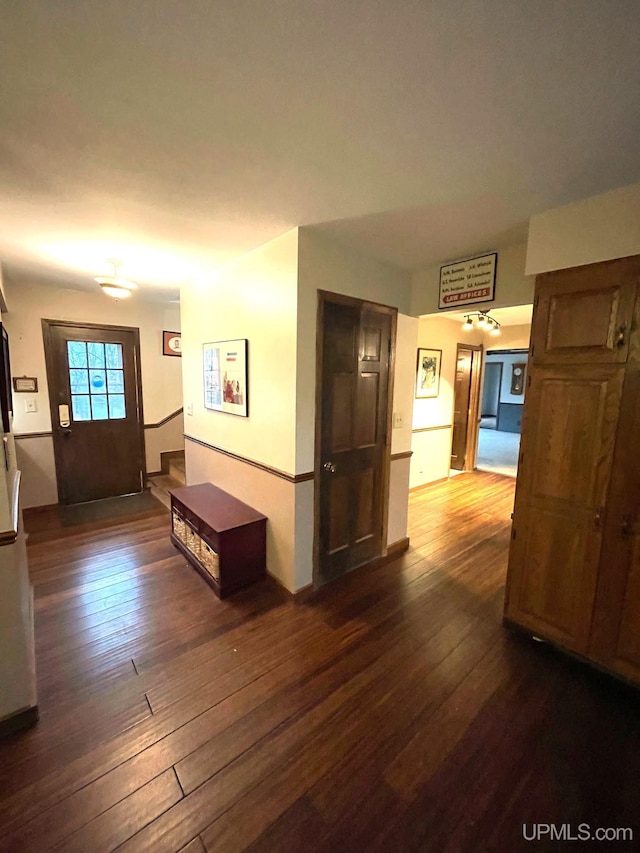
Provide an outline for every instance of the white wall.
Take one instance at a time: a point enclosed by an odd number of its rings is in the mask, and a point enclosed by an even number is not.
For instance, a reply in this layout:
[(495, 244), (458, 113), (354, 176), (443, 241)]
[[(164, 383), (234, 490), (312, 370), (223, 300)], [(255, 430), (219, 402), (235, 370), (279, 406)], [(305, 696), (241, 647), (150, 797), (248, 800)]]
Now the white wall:
[(550, 210), (531, 217), (526, 260), (526, 271), (529, 275), (640, 254), (640, 182)]
[[(495, 308), (529, 304), (533, 302), (534, 278), (525, 274), (525, 260), (527, 248), (526, 244), (518, 244), (499, 251), (496, 278), (495, 297), (493, 301), (470, 306), (470, 310), (488, 310)], [(438, 314), (446, 317), (447, 312), (438, 310), (440, 265), (417, 270), (413, 273), (412, 280), (411, 308), (410, 313), (414, 315)], [(443, 263), (457, 259), (444, 259)], [(460, 312), (460, 306), (456, 310)]]

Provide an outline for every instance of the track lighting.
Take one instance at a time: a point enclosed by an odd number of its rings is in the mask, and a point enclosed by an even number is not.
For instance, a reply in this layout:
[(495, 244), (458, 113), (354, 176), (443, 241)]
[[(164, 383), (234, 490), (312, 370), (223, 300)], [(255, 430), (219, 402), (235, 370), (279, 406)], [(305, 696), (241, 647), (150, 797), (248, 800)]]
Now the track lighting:
[(501, 334), (500, 328), (501, 324), (486, 312), (472, 312), (466, 316), (465, 321), (462, 326), (463, 331), (469, 331), (476, 327), (482, 331), (489, 332), (489, 335), (496, 336)]

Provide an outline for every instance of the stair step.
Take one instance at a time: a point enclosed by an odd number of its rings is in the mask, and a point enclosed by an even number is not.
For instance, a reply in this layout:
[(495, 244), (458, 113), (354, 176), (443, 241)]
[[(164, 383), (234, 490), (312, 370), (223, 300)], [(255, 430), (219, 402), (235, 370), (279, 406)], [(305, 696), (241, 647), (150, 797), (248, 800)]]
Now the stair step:
[(180, 480), (175, 478), (170, 475), (157, 475), (149, 478), (148, 484), (152, 495), (164, 505), (170, 509), (170, 502), (169, 489), (178, 488), (184, 485), (184, 480)]
[(178, 481), (184, 485), (186, 483), (185, 462), (184, 458), (176, 458), (171, 460), (169, 467), (169, 476)]

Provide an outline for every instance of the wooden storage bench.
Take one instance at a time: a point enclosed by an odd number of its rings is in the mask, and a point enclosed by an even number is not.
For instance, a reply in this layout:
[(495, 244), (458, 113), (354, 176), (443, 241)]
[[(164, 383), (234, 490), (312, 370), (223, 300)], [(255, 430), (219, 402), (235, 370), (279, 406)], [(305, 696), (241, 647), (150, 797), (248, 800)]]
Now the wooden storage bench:
[(170, 490), (172, 526), (171, 541), (192, 565), (209, 583), (220, 598), (224, 598), (237, 589), (264, 578), (266, 570), (266, 517), (249, 506), (210, 483), (186, 486)]

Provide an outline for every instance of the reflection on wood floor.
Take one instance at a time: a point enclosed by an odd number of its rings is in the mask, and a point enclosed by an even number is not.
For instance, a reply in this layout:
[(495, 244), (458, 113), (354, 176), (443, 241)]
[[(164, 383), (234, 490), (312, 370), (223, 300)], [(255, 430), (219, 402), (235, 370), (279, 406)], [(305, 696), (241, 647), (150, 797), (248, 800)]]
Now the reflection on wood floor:
[(523, 824), (588, 822), (592, 827), (631, 826), (640, 839), (640, 728), (637, 693), (565, 657), (502, 628), (501, 615), (514, 480), (487, 474), (467, 474), (410, 495), (411, 550), (388, 565), (354, 573), (327, 587), (305, 604), (293, 604), (267, 582), (221, 603), (168, 543), (168, 512), (148, 509), (136, 516), (62, 526), (45, 513), (32, 515), (29, 554), (35, 592), (37, 656), (41, 721), (35, 729), (0, 742), (0, 850), (7, 851), (210, 851), (505, 851), (544, 849), (523, 841)]

